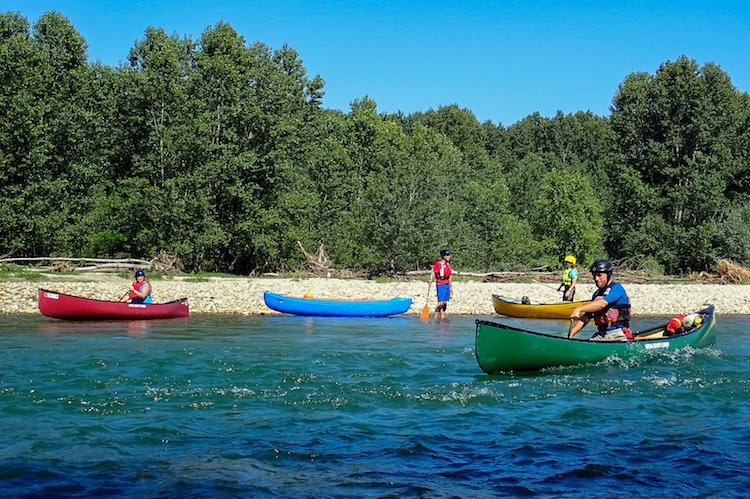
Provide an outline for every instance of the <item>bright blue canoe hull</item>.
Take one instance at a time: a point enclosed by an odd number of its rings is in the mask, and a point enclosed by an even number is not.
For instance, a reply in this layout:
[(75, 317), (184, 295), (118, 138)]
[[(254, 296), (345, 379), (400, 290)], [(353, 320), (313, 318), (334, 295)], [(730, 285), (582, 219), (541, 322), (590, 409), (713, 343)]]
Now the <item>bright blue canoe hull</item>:
[(412, 298), (395, 298), (388, 300), (330, 300), (309, 298), (296, 298), (266, 291), (264, 295), (265, 304), (273, 310), (283, 313), (305, 316), (354, 317), (381, 317), (402, 314), (409, 310), (412, 303)]

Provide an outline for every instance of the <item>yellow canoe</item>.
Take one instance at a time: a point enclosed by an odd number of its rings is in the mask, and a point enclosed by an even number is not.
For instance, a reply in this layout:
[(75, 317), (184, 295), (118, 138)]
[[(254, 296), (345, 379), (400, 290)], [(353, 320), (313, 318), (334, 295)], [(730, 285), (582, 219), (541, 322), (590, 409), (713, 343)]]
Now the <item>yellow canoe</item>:
[(564, 302), (549, 304), (541, 304), (537, 303), (523, 304), (521, 300), (493, 295), (493, 305), (496, 313), (505, 315), (510, 317), (525, 318), (552, 319), (568, 319), (570, 315), (575, 308), (588, 302), (589, 301)]

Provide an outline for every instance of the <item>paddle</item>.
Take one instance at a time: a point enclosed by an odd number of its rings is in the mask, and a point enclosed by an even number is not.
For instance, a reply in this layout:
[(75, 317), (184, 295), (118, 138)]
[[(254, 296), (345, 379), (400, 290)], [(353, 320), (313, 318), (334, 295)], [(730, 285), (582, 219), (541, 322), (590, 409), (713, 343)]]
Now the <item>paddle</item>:
[(131, 291), (130, 290), (126, 292), (125, 292), (121, 298), (117, 301), (122, 301), (127, 297), (129, 297)]
[(420, 318), (423, 320), (428, 320), (430, 315), (429, 305), (428, 304), (429, 300), (429, 296), (431, 287), (431, 283), (428, 282), (428, 290), (426, 302), (420, 314)]

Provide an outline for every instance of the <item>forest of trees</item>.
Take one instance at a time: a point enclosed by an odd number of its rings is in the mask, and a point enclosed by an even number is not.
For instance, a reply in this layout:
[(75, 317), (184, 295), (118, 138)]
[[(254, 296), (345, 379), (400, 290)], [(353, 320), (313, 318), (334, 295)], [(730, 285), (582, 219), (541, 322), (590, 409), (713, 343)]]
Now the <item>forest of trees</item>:
[(308, 75), (297, 52), (287, 45), (275, 50), (260, 42), (249, 43), (226, 22), (209, 27), (194, 41), (151, 27), (134, 44), (125, 62), (116, 68), (88, 61), (86, 41), (63, 15), (48, 11), (33, 24), (16, 12), (0, 14), (0, 255), (152, 258), (160, 249), (181, 258), (187, 270), (239, 273), (298, 270), (304, 263), (297, 241), (311, 249), (323, 244), (335, 265), (377, 274), (429, 268), (441, 247), (450, 247), (459, 270), (494, 271), (558, 265), (565, 253), (575, 254), (583, 265), (603, 256), (635, 262), (671, 274), (712, 269), (719, 257), (750, 265), (750, 96), (734, 87), (729, 76), (713, 62), (700, 65), (686, 56), (662, 64), (654, 73), (630, 73), (614, 92), (609, 117), (583, 112), (545, 117), (535, 113), (510, 126), (478, 121), (471, 111), (452, 104), (410, 115), (378, 113), (376, 102), (366, 96), (352, 102), (348, 113), (324, 108), (324, 79)]

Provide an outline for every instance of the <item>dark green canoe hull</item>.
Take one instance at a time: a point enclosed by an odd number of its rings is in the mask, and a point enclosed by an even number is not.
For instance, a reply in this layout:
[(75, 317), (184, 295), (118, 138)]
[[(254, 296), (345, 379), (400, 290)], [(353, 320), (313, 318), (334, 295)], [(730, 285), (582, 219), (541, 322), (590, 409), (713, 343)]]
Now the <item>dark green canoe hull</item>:
[(716, 340), (712, 330), (715, 323), (714, 306), (696, 312), (703, 316), (703, 323), (690, 331), (679, 335), (666, 337), (660, 336), (667, 324), (636, 334), (636, 340), (627, 342), (598, 342), (575, 338), (569, 339), (564, 337), (530, 331), (491, 321), (476, 320), (476, 337), (475, 354), (480, 368), (487, 373), (493, 373), (509, 371), (532, 371), (550, 367), (595, 363), (614, 356), (625, 359), (647, 352), (673, 350), (689, 347), (697, 348), (709, 346)]

